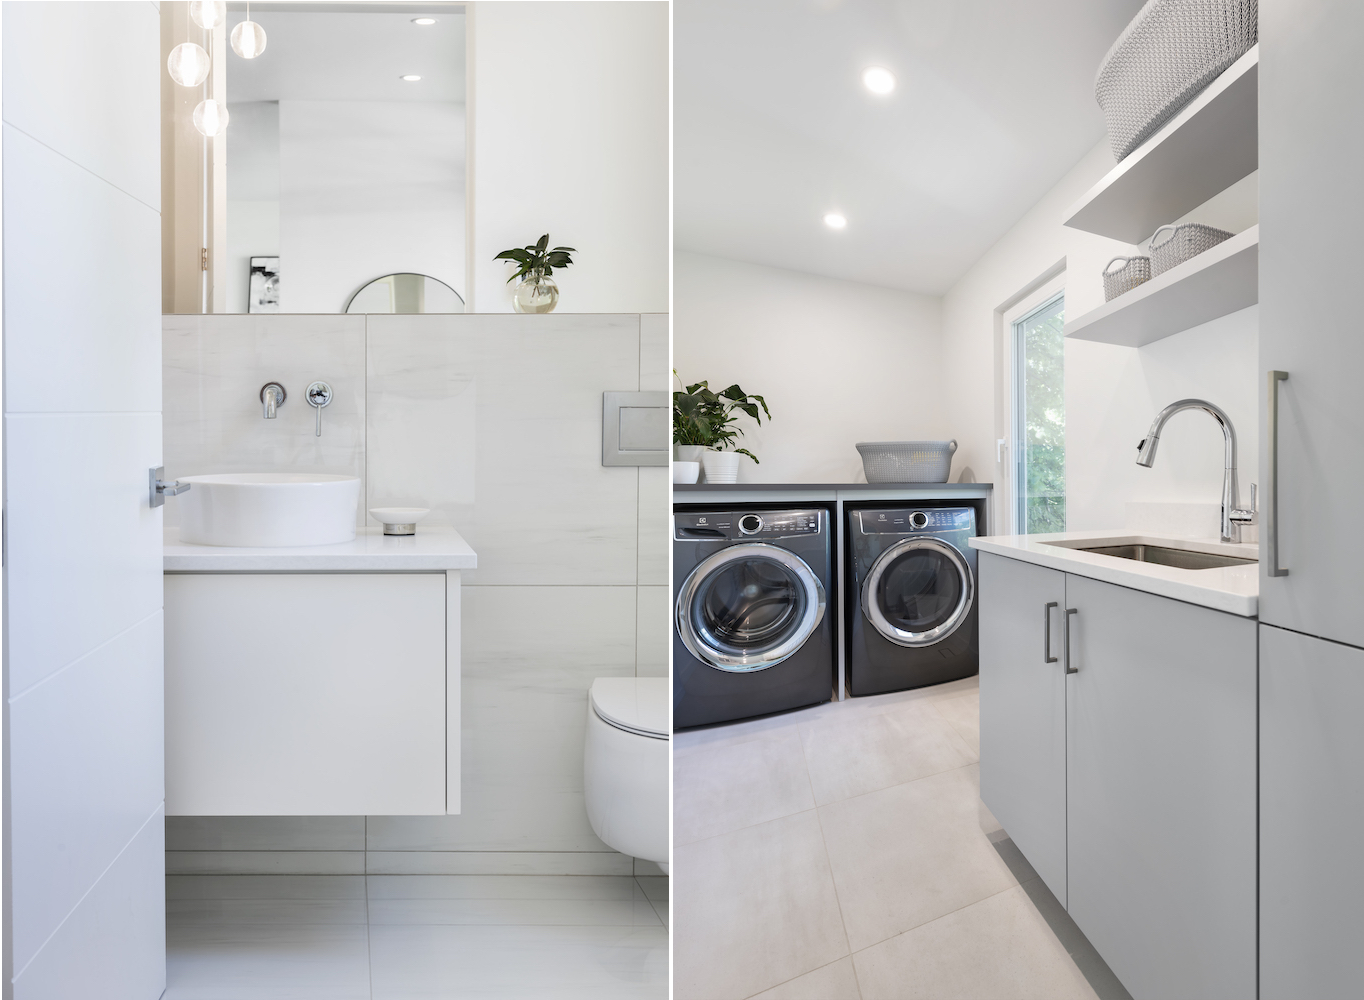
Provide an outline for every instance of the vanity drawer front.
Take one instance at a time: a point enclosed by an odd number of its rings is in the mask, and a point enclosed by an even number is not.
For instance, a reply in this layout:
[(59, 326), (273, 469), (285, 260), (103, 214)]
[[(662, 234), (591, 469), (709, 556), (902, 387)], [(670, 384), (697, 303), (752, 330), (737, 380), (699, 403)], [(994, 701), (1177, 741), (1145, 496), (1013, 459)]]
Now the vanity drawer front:
[(169, 815), (393, 815), (442, 814), (446, 811), (446, 577), (444, 573), (360, 574), (275, 574), (168, 574), (165, 579), (166, 647), (166, 802)]

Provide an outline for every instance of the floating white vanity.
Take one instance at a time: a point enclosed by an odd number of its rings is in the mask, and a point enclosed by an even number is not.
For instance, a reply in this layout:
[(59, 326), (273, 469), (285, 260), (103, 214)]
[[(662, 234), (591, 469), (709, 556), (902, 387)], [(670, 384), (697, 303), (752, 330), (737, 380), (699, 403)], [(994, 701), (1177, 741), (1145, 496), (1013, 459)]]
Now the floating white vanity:
[(168, 815), (426, 815), (460, 812), (460, 574), (476, 566), (476, 555), (455, 529), (425, 526), (414, 536), (384, 536), (380, 528), (362, 528), (352, 542), (301, 547), (253, 548), (183, 544), (173, 528), (165, 537), (165, 624), (166, 810)]
[(1118, 531), (971, 539), (979, 557), (980, 636), (981, 798), (1133, 997), (1254, 997), (1256, 993), (1257, 919), (1257, 545), (1152, 538)]

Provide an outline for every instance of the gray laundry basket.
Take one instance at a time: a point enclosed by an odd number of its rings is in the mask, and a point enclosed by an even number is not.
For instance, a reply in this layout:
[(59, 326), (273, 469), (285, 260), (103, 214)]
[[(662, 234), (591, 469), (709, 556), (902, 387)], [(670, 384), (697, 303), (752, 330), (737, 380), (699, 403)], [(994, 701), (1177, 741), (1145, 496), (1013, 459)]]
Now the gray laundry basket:
[(856, 443), (856, 447), (861, 455), (868, 483), (944, 483), (948, 481), (952, 456), (958, 444), (954, 439), (949, 441), (901, 441)]
[(1258, 0), (1148, 0), (1113, 45), (1099, 68), (1095, 84), (1095, 96), (1106, 117), (1111, 148), (1120, 161), (1154, 133), (1180, 109), (1257, 42)]

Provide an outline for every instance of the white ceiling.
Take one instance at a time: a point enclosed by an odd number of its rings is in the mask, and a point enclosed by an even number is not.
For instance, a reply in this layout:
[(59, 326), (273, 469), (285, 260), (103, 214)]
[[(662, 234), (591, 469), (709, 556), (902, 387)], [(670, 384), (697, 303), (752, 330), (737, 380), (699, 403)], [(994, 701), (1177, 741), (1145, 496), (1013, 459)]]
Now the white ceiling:
[[(411, 23), (419, 12), (280, 12), (256, 8), (250, 17), (267, 31), (267, 49), (252, 61), (227, 53), (227, 98), (230, 103), (254, 101), (309, 100), (463, 102), (465, 91), (465, 14), (430, 11), (438, 23), (423, 27)], [(245, 18), (245, 13), (229, 12), (228, 31)], [(412, 84), (398, 79), (403, 74), (419, 74), (423, 80)]]
[[(1142, 4), (1138, 0), (674, 0), (674, 236), (677, 248), (930, 294), (942, 294), (1104, 135), (1103, 119), (1093, 99), (1093, 78), (1106, 51)], [(876, 98), (861, 85), (861, 72), (873, 64), (891, 69), (899, 81), (894, 94)], [(832, 231), (821, 220), (831, 210), (847, 216), (847, 229)]]

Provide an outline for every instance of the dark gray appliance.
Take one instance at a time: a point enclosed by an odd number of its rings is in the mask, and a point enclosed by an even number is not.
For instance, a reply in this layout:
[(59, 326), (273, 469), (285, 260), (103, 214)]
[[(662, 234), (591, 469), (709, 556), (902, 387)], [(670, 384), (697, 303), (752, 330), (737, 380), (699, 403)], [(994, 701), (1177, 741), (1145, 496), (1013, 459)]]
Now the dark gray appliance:
[(674, 649), (673, 680), (675, 729), (732, 721), (830, 701), (835, 679), (833, 577), (830, 511), (824, 508), (731, 510), (694, 508), (674, 512)]
[(976, 535), (976, 510), (968, 506), (918, 506), (892, 509), (848, 509), (847, 536), (853, 577), (848, 592), (850, 626), (847, 665), (848, 691), (856, 697), (930, 685), (974, 675), (979, 668), (976, 578), (977, 557), (967, 540)]

